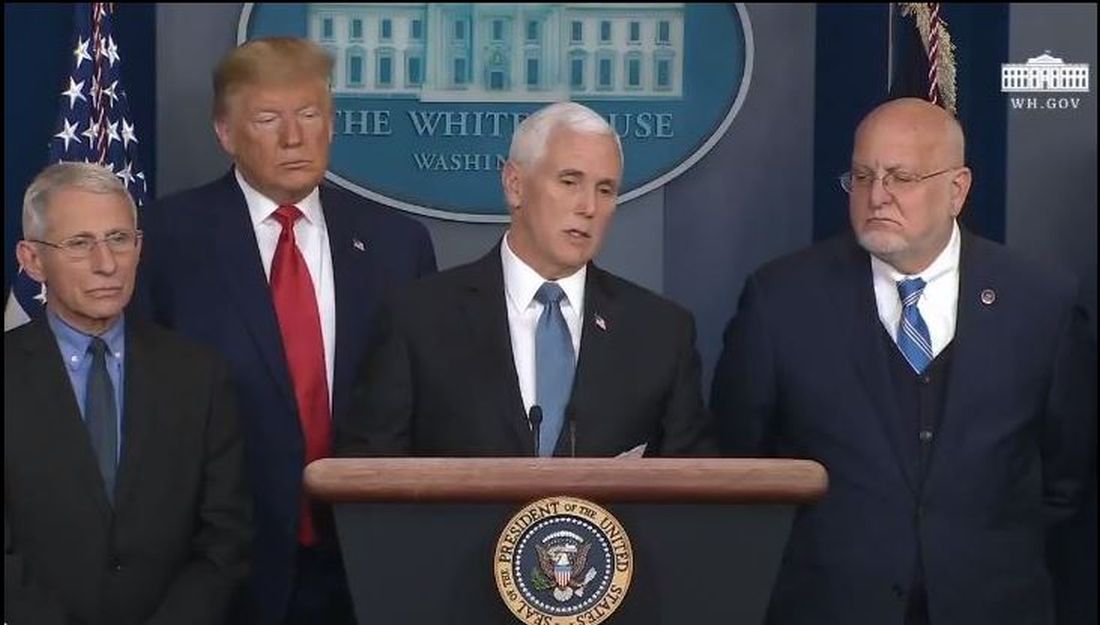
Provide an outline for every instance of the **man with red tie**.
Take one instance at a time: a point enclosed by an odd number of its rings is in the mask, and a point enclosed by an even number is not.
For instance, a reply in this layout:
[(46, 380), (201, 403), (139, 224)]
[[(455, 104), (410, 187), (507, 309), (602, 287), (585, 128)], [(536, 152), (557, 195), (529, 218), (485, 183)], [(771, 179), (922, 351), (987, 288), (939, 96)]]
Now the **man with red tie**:
[(297, 624), (355, 623), (331, 518), (331, 511), (305, 497), (301, 474), (307, 463), (330, 454), (332, 419), (346, 408), (354, 373), (369, 348), (369, 331), (377, 307), (386, 291), (436, 269), (432, 244), (423, 225), (322, 182), (332, 138), (333, 107), (328, 83), (333, 61), (322, 48), (305, 40), (279, 37), (249, 41), (230, 52), (215, 69), (213, 115), (218, 141), (234, 161), (234, 168), (218, 181), (166, 198), (143, 213), (147, 250), (139, 276), (139, 301), (157, 321), (216, 348), (231, 364), (242, 409), (247, 472), (255, 504), (256, 537), (252, 581), (234, 623)]

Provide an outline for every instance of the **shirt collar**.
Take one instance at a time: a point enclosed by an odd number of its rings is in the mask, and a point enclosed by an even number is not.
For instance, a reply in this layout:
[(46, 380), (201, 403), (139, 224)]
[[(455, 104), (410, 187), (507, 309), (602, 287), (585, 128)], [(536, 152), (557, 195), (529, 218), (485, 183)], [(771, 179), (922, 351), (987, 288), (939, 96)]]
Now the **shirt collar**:
[(887, 280), (895, 285), (902, 280), (918, 277), (924, 280), (927, 285), (940, 278), (949, 275), (958, 268), (961, 248), (961, 235), (959, 225), (954, 221), (951, 236), (948, 243), (932, 263), (920, 273), (912, 275), (905, 274), (899, 271), (891, 265), (871, 254), (872, 271), (875, 277), (879, 279)]
[[(501, 244), (501, 255), (505, 290), (510, 304), (517, 311), (522, 312), (530, 306), (536, 293), (543, 283), (548, 281), (516, 255), (511, 249), (508, 240), (508, 233), (506, 233)], [(580, 311), (582, 306), (587, 269), (586, 264), (569, 276), (553, 281), (561, 287), (570, 306), (575, 310)]]
[[(238, 168), (234, 167), (234, 174), (245, 198), (248, 208), (253, 227), (258, 227), (260, 223), (268, 219), (273, 219), (272, 215), (279, 205), (275, 202), (258, 191), (245, 180)], [(324, 224), (319, 197), (319, 188), (315, 187), (305, 198), (295, 204), (309, 223), (314, 224)]]
[[(65, 364), (71, 368), (76, 368), (87, 354), (90, 343), (94, 337), (73, 327), (53, 311), (47, 307), (47, 322), (57, 341), (63, 356)], [(121, 360), (124, 350), (124, 317), (120, 316), (106, 331), (98, 336), (106, 342), (109, 352), (117, 358)]]

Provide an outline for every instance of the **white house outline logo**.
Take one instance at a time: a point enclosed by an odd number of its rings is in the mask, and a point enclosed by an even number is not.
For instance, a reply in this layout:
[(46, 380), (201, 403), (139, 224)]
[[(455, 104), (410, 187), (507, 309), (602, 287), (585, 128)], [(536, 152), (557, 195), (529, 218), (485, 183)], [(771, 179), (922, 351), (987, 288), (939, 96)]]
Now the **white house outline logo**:
[(1006, 93), (1017, 92), (1089, 92), (1089, 65), (1085, 63), (1066, 63), (1060, 58), (1052, 56), (1050, 50), (1046, 50), (1042, 55), (1028, 59), (1026, 63), (1018, 64), (1007, 63), (1001, 65), (1001, 91)]

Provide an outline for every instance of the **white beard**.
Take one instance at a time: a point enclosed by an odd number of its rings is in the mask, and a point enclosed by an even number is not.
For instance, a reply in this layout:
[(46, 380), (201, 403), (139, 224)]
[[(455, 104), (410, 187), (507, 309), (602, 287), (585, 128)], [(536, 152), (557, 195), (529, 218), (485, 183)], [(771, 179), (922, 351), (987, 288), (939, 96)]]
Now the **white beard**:
[(859, 234), (858, 239), (860, 245), (871, 254), (884, 260), (888, 258), (893, 257), (908, 250), (910, 246), (908, 242), (899, 234), (879, 231), (874, 231)]

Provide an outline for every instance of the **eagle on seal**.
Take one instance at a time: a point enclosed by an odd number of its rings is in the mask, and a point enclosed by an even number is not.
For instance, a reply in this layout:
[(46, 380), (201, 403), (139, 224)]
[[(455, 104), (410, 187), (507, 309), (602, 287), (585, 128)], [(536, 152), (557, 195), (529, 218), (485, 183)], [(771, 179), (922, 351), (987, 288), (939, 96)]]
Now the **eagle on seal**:
[(560, 601), (567, 601), (575, 594), (579, 596), (583, 595), (585, 587), (596, 575), (595, 569), (589, 569), (586, 573), (585, 566), (592, 543), (588, 542), (578, 546), (571, 543), (544, 548), (540, 545), (535, 546), (538, 557), (540, 568), (547, 578), (556, 584), (552, 594)]

